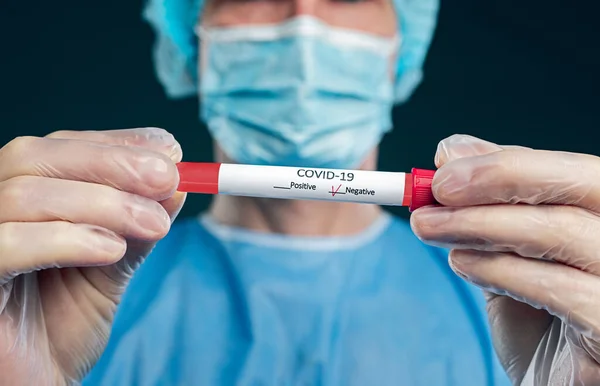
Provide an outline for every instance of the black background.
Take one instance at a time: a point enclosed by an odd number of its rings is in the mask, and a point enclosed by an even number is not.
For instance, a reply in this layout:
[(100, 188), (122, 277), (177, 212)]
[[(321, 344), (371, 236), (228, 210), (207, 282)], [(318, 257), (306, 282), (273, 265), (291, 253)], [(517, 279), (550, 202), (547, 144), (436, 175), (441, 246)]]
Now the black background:
[[(382, 170), (404, 171), (413, 166), (431, 168), (437, 141), (454, 133), (468, 133), (502, 144), (517, 144), (539, 148), (598, 154), (600, 114), (598, 106), (600, 26), (598, 20), (600, 4), (594, 1), (516, 0), (448, 0), (442, 2), (440, 22), (426, 66), (425, 81), (409, 103), (396, 109), (394, 116), (396, 128), (383, 144), (381, 162)], [(141, 19), (142, 1), (105, 0), (101, 1), (48, 1), (0, 0), (0, 145), (19, 135), (43, 135), (58, 129), (107, 129), (147, 126), (163, 127), (174, 133), (183, 146), (186, 160), (211, 161), (211, 142), (204, 128), (198, 122), (196, 100), (168, 101), (155, 79), (151, 61), (152, 31)], [(182, 216), (194, 215), (208, 203), (208, 197), (190, 197)]]

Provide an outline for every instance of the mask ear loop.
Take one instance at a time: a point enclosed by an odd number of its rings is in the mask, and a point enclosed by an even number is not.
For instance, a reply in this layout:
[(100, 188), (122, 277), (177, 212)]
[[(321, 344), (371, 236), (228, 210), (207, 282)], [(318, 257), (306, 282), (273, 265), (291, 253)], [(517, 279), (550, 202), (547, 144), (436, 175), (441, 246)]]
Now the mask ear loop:
[[(207, 65), (208, 45), (209, 39), (207, 39), (208, 35), (207, 29), (200, 24), (197, 24), (194, 28), (194, 32), (197, 38), (198, 50), (198, 57), (196, 66), (198, 75), (196, 80), (198, 93), (200, 93), (201, 87), (202, 78)], [(203, 22), (200, 19), (199, 23)]]
[(390, 78), (394, 85), (397, 81), (397, 68), (403, 41), (401, 33), (397, 32), (393, 38), (393, 43), (394, 47), (391, 53), (389, 58), (390, 74)]

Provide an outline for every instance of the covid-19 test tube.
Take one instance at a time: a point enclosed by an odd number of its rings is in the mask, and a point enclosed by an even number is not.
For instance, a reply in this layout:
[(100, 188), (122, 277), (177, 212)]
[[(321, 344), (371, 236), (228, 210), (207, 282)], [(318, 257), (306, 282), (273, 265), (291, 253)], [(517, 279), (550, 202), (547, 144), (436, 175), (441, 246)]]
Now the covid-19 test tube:
[(178, 191), (191, 193), (220, 194), (239, 196), (285, 199), (318, 200), (363, 203), (393, 206), (407, 206), (411, 212), (422, 206), (437, 204), (430, 188), (435, 171), (413, 168), (411, 173), (295, 167), (250, 165), (214, 163), (180, 162), (178, 166), (180, 181)]

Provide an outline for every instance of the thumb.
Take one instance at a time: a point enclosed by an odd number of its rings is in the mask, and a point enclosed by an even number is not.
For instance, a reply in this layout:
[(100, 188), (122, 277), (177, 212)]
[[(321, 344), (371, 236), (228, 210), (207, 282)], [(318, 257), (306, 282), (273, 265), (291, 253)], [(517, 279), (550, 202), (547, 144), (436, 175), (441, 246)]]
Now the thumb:
[[(124, 292), (130, 280), (134, 273), (140, 266), (144, 260), (153, 250), (157, 242), (151, 242), (140, 240), (127, 240), (127, 250), (125, 256), (119, 261), (112, 265), (86, 268), (88, 280), (91, 280), (96, 288), (100, 290), (104, 295), (117, 305), (121, 296)], [(179, 213), (185, 202), (186, 194), (177, 191), (174, 195), (160, 203), (165, 209), (173, 222)]]
[(548, 312), (542, 309), (538, 309), (507, 296), (492, 294), (484, 291), (487, 301), (488, 320), (491, 328), (491, 333), (495, 350), (502, 365), (509, 376), (515, 384), (520, 384), (526, 372), (542, 338), (554, 319)]

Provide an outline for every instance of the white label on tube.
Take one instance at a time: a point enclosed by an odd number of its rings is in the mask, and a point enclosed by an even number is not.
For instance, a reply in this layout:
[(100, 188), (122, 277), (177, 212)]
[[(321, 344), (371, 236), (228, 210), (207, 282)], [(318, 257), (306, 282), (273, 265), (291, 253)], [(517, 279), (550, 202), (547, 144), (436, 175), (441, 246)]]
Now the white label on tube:
[(402, 205), (405, 186), (405, 173), (370, 171), (285, 167), (226, 164), (222, 164), (219, 173), (219, 194), (224, 194), (242, 196), (293, 199), (308, 199), (351, 202), (396, 206)]

